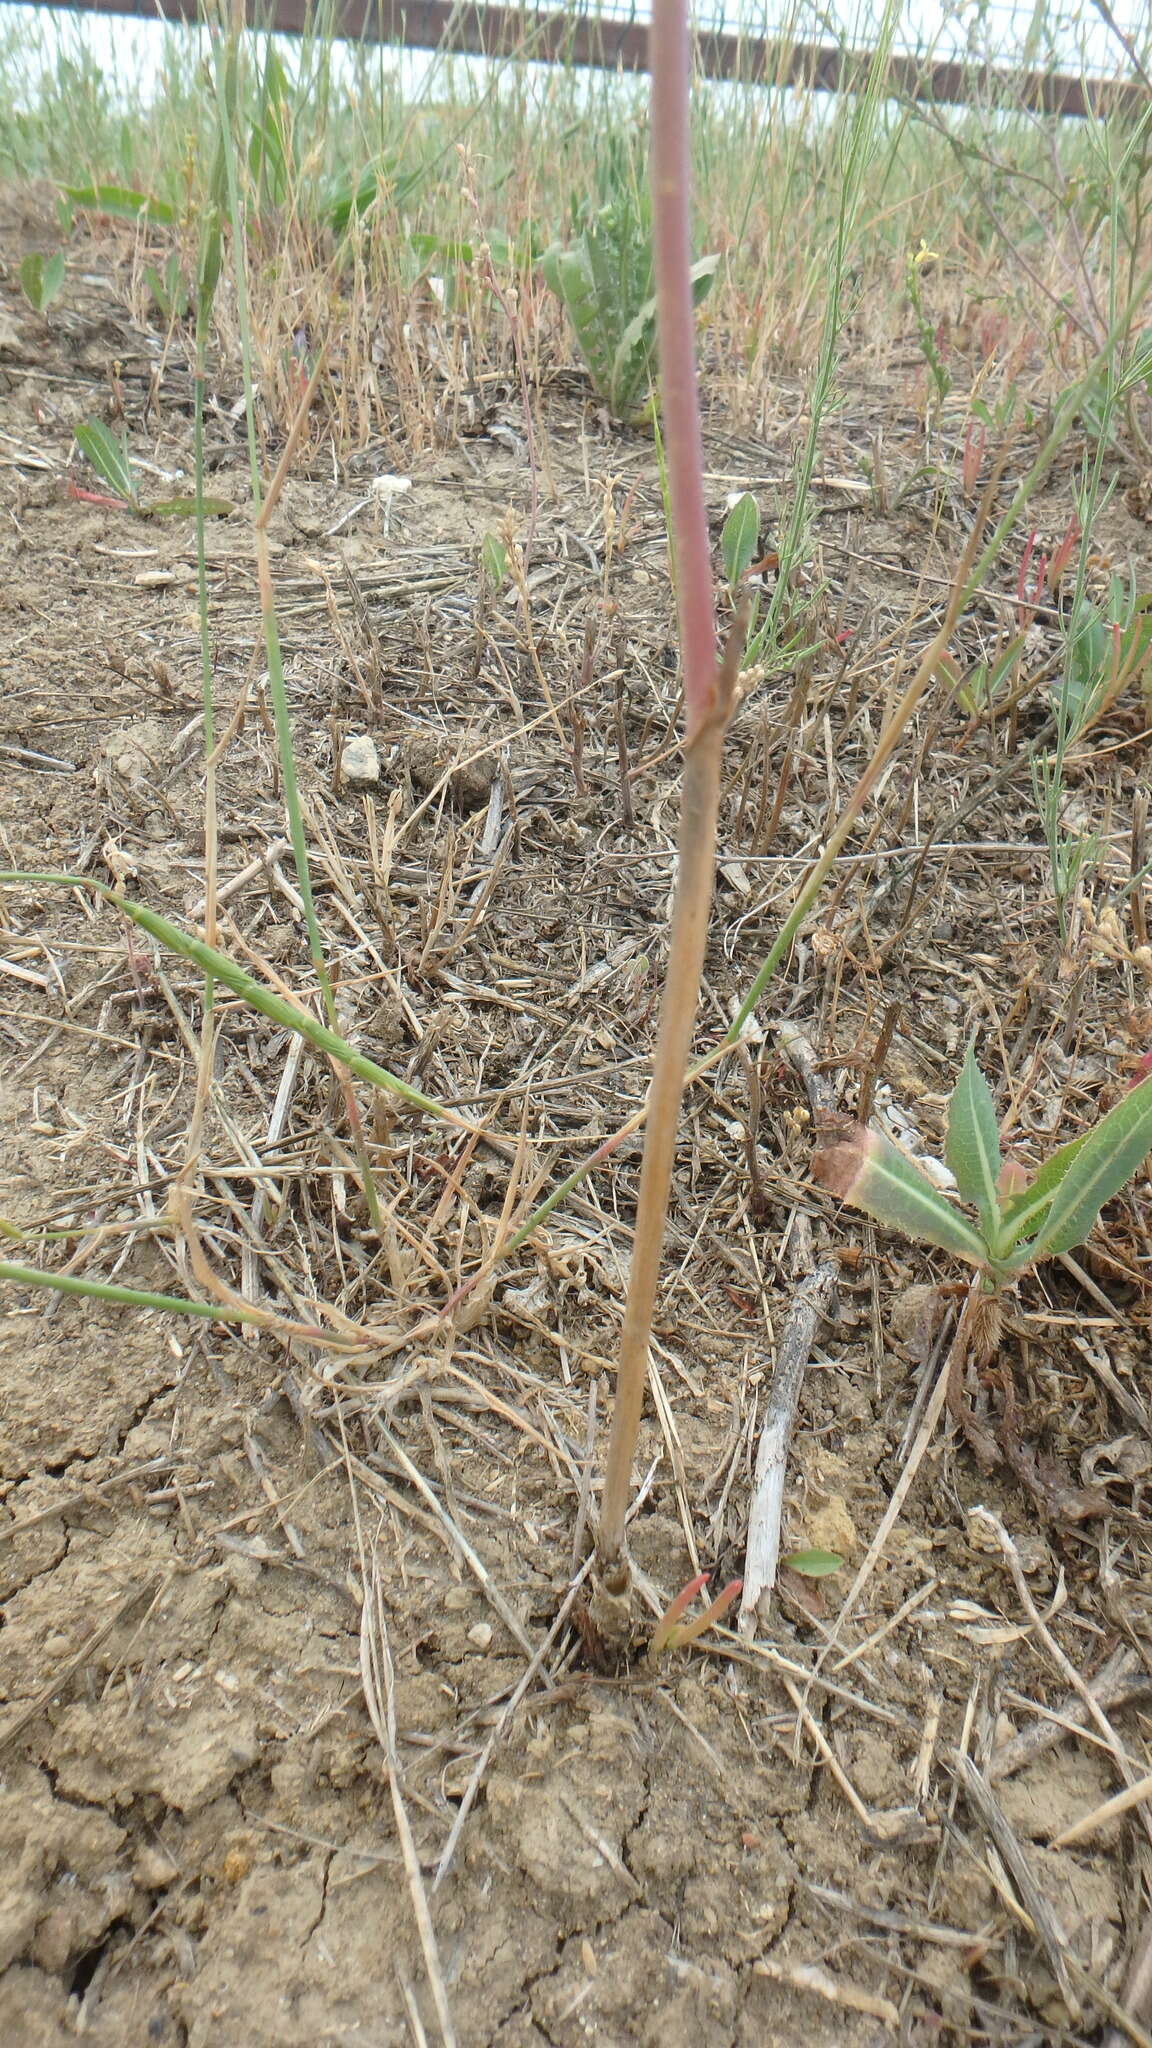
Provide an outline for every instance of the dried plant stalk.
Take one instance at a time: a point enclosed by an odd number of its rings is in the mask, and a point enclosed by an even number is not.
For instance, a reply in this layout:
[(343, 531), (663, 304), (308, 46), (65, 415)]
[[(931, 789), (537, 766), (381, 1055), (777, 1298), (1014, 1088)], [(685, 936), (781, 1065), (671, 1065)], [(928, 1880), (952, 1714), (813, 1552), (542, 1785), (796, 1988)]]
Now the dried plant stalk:
[(632, 1260), (598, 1538), (590, 1620), (608, 1655), (619, 1655), (631, 1642), (631, 1573), (625, 1544), (625, 1521), (647, 1373), (649, 1345), (676, 1140), (711, 908), (722, 751), (739, 669), (745, 626), (740, 617), (717, 664), (712, 576), (703, 483), (703, 449), (696, 379), (689, 215), (689, 43), (685, 0), (654, 0), (651, 32), (653, 229), (661, 390), (685, 705), (685, 760), (675, 903), (651, 1086)]

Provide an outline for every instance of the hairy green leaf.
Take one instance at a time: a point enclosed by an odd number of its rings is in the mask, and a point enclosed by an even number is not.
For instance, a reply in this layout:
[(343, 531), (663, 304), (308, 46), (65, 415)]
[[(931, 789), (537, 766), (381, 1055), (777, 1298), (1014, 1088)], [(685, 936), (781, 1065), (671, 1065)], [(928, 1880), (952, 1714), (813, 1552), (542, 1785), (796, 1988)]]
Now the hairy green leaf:
[(1152, 1076), (1130, 1090), (1085, 1137), (1061, 1178), (1040, 1231), (1026, 1250), (1030, 1261), (1063, 1253), (1086, 1240), (1104, 1204), (1120, 1191), (1152, 1150)]
[[(539, 264), (545, 283), (562, 300), (596, 389), (614, 415), (629, 422), (640, 416), (655, 379), (656, 308), (653, 292), (651, 240), (647, 217), (625, 196), (591, 214), (581, 234), (566, 247), (556, 244), (544, 252)], [(690, 271), (694, 302), (699, 303), (710, 287), (721, 259), (716, 254), (700, 258)]]
[(507, 574), (508, 562), (507, 549), (498, 535), (490, 529), (483, 537), (480, 552), (481, 569), (485, 579), (493, 591), (500, 591)]
[(46, 258), (37, 251), (25, 256), (20, 265), (19, 278), (23, 294), (35, 311), (43, 313), (59, 295), (64, 282), (65, 262), (63, 252), (58, 250)]
[(177, 214), (171, 205), (135, 189), (113, 184), (99, 184), (80, 186), (65, 184), (62, 188), (75, 205), (100, 212), (113, 217), (135, 220), (142, 215), (153, 225), (173, 225)]
[(781, 1557), (779, 1564), (805, 1577), (818, 1578), (830, 1575), (841, 1568), (844, 1559), (838, 1554), (816, 1549), (798, 1551)]
[(991, 1092), (970, 1046), (949, 1103), (945, 1160), (955, 1178), (960, 1196), (978, 1210), (984, 1236), (993, 1243), (1001, 1214), (997, 1188), (1001, 1167), (998, 1118)]
[(137, 501), (137, 485), (131, 469), (125, 440), (116, 438), (103, 422), (93, 421), (79, 424), (74, 429), (76, 442), (85, 458), (100, 477), (117, 495), (135, 505)]
[(998, 1250), (1005, 1256), (1026, 1233), (1037, 1229), (1048, 1213), (1054, 1193), (1091, 1133), (1087, 1132), (1063, 1145), (1046, 1160), (1025, 1187), (1001, 1202), (1001, 1221), (998, 1236)]
[(842, 1140), (814, 1156), (812, 1169), (816, 1179), (829, 1190), (889, 1228), (947, 1250), (979, 1267), (989, 1263), (989, 1249), (977, 1230), (960, 1215), (911, 1160), (887, 1138), (859, 1124)]

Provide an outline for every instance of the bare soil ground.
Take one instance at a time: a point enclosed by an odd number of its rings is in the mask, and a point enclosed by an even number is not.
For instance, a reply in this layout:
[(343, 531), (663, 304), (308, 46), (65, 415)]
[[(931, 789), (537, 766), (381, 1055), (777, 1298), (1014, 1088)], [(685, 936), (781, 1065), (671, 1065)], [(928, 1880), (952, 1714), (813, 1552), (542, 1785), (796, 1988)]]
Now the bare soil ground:
[[(528, 466), (515, 378), (443, 407), (442, 444), (416, 455), (387, 435), (346, 463), (318, 433), (302, 450), (274, 523), (274, 563), (318, 897), (346, 1030), (366, 1052), (510, 1142), (500, 1151), (384, 1105), (372, 1134), (386, 1233), (370, 1228), (333, 1079), (271, 1024), (230, 1004), (197, 1191), (199, 1254), (168, 1220), (193, 1094), (201, 982), (84, 894), (24, 884), (2, 896), (0, 1215), (33, 1236), (9, 1256), (203, 1299), (206, 1276), (305, 1324), (324, 1302), (376, 1338), (360, 1355), (5, 1285), (0, 1300), (0, 2039), (11, 2043), (346, 2048), (438, 2037), (384, 1758), (366, 1703), (362, 1643), (391, 1646), (397, 1770), (460, 2044), (501, 2046), (1097, 2042), (1138, 1943), (1151, 1865), (1146, 1805), (1060, 1847), (1060, 1835), (1148, 1766), (1151, 1616), (1146, 1515), (1152, 1257), (1146, 1176), (1112, 1206), (1089, 1248), (1022, 1284), (994, 1365), (956, 1395), (856, 1611), (836, 1630), (838, 1605), (899, 1481), (945, 1338), (923, 1290), (956, 1272), (830, 1205), (809, 1180), (810, 1108), (774, 1027), (799, 1026), (847, 1107), (868, 1073), (879, 1109), (938, 1156), (945, 1099), (970, 1033), (1031, 1158), (1113, 1101), (1151, 1041), (1152, 957), (1126, 887), (1134, 796), (1147, 778), (1146, 706), (1127, 693), (1070, 764), (1070, 805), (1105, 835), (1061, 945), (1028, 765), (1048, 712), (1043, 682), (991, 725), (934, 696), (822, 904), (761, 1007), (762, 1040), (714, 1068), (689, 1099), (675, 1193), (633, 1550), (665, 1601), (698, 1567), (740, 1572), (758, 1427), (781, 1326), (814, 1255), (839, 1254), (840, 1289), (806, 1375), (792, 1459), (786, 1542), (841, 1552), (838, 1579), (785, 1582), (769, 1631), (607, 1678), (586, 1670), (564, 1608), (593, 1413), (603, 1443), (639, 1153), (625, 1144), (453, 1320), (435, 1313), (505, 1229), (643, 1100), (676, 825), (675, 654), (653, 448), (605, 422), (580, 375), (560, 370), (539, 394), (540, 473), (529, 602), (481, 593), (478, 545), (511, 508), (521, 538), (531, 517)], [(0, 800), (5, 866), (88, 872), (194, 923), (205, 870), (193, 531), (66, 495), (73, 424), (122, 410), (135, 456), (189, 471), (192, 392), (185, 350), (128, 318), (124, 249), (105, 236), (71, 249), (68, 292), (46, 326), (18, 298), (13, 259), (36, 240), (36, 214), (9, 194), (0, 336)], [(923, 477), (922, 367), (913, 351), (861, 372), (822, 452), (814, 575), (828, 582), (811, 660), (744, 704), (731, 735), (718, 896), (698, 1045), (715, 1045), (872, 744), (896, 675), (931, 635), (973, 509), (955, 485)], [(239, 508), (208, 536), (220, 726), (242, 707), (220, 767), (222, 870), (226, 943), (296, 989), (313, 986), (288, 855), (269, 728), (234, 364), (220, 366), (209, 430), (211, 489)], [(791, 463), (804, 393), (787, 385), (762, 440), (709, 423), (710, 502), (755, 488), (770, 527)], [(1099, 544), (1147, 585), (1147, 538), (1120, 489)], [(383, 778), (367, 795), (341, 782), (344, 741), (372, 735)], [(1072, 511), (1073, 449), (1035, 519), (1058, 537)], [(1012, 1532), (1042, 1627), (1027, 1610), (980, 1504)], [(411, 476), (387, 532), (365, 493), (378, 472)], [(996, 591), (960, 637), (970, 655), (1006, 616)], [(1053, 614), (1040, 614), (1028, 654), (1036, 672), (1057, 643)], [(883, 489), (864, 478), (882, 431)]]

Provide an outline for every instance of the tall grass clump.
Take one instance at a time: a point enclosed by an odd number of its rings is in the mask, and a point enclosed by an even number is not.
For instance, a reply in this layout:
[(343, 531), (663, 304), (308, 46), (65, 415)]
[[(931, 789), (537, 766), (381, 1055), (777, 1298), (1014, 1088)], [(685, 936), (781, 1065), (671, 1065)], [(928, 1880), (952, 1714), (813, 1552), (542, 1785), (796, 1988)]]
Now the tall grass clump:
[[(248, 37), (232, 115), (244, 168), (253, 335), (263, 399), (278, 433), (290, 429), (299, 392), (284, 367), (284, 332), (341, 328), (343, 377), (318, 394), (318, 415), (360, 446), (396, 425), (393, 393), (373, 395), (365, 368), (383, 335), (406, 439), (432, 436), (428, 376), (411, 315), (447, 262), (456, 299), (438, 343), (465, 322), (481, 368), (504, 362), (506, 325), (485, 282), (474, 215), (456, 170), (462, 144), (487, 235), (524, 310), (524, 344), (534, 366), (564, 347), (561, 310), (540, 290), (537, 261), (549, 244), (573, 239), (573, 201), (597, 209), (623, 133), (642, 136), (648, 120), (640, 81), (508, 60), (487, 65), (336, 42), (323, 8), (305, 38)], [(719, 256), (709, 318), (709, 387), (741, 425), (769, 429), (781, 417), (780, 374), (810, 376), (830, 311), (861, 357), (879, 362), (906, 341), (912, 317), (906, 290), (910, 254), (928, 248), (937, 261), (923, 284), (923, 311), (954, 394), (978, 383), (989, 401), (1002, 381), (1042, 399), (1066, 383), (1085, 304), (1104, 299), (1111, 259), (1093, 224), (1107, 186), (1082, 122), (1051, 123), (1004, 105), (936, 110), (877, 97), (870, 112), (868, 162), (855, 182), (844, 269), (828, 263), (842, 230), (843, 165), (859, 138), (856, 93), (831, 98), (804, 88), (699, 85), (693, 104), (694, 247)], [(158, 96), (130, 78), (113, 89), (97, 68), (80, 22), (60, 52), (38, 41), (32, 14), (27, 34), (0, 47), (0, 174), (90, 188), (116, 184), (174, 208), (186, 244), (206, 203), (217, 143), (210, 41), (205, 30), (164, 30)], [(1147, 154), (1133, 150), (1120, 168), (1121, 261), (1136, 268)], [(767, 26), (781, 47), (825, 33), (811, 10), (797, 5)], [(884, 46), (891, 12), (865, 10), (845, 31), (856, 48)], [(231, 296), (217, 314), (230, 347)]]

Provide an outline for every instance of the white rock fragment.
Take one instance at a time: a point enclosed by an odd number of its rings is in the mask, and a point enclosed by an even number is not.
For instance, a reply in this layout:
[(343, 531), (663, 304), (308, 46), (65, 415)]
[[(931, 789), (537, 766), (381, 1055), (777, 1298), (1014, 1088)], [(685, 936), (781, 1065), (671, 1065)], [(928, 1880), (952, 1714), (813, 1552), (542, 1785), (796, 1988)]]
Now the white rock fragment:
[(341, 752), (340, 765), (341, 778), (345, 786), (352, 790), (363, 790), (377, 787), (381, 779), (381, 764), (378, 749), (370, 734), (351, 735), (346, 741)]
[(493, 1638), (493, 1630), (490, 1624), (483, 1622), (477, 1622), (467, 1633), (467, 1639), (478, 1650), (485, 1652), (489, 1649)]

